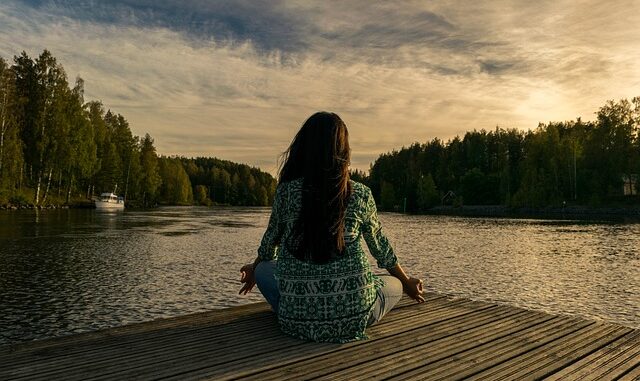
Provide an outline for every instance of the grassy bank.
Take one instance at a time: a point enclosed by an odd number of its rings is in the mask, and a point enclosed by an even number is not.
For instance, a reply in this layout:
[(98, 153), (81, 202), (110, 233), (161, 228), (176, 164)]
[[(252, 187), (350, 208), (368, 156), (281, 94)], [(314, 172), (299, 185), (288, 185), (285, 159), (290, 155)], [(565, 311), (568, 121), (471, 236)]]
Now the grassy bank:
[(12, 194), (0, 193), (0, 210), (38, 209), (52, 209), (75, 208), (92, 208), (94, 204), (90, 201), (83, 198), (71, 198), (67, 204), (66, 200), (66, 196), (55, 194), (48, 195), (46, 200), (45, 200), (38, 205), (35, 204), (35, 190), (28, 188), (23, 188), (23, 189)]

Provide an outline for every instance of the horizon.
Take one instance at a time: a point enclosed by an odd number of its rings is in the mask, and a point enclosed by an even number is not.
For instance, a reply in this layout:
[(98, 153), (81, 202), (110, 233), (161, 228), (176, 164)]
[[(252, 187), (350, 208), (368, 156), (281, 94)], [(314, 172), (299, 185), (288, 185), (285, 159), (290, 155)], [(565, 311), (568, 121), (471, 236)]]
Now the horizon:
[(61, 0), (12, 1), (0, 4), (0, 55), (9, 62), (24, 49), (32, 58), (48, 48), (67, 72), (71, 83), (77, 75), (85, 79), (85, 99), (102, 101), (106, 108), (125, 116), (137, 136), (152, 135), (160, 156), (213, 157), (258, 167), (274, 176), (278, 159), (306, 118), (319, 109), (337, 112), (350, 129), (353, 169), (368, 171), (370, 164), (381, 154), (436, 138), (446, 141), (467, 131), (500, 128), (535, 129), (541, 121), (592, 120), (595, 112), (608, 100), (637, 97), (640, 75), (640, 4), (629, 1), (604, 4), (595, 1), (527, 3), (519, 2), (463, 5), (405, 3), (335, 3), (319, 5), (302, 1), (262, 2), (227, 2), (119, 0), (107, 2)]

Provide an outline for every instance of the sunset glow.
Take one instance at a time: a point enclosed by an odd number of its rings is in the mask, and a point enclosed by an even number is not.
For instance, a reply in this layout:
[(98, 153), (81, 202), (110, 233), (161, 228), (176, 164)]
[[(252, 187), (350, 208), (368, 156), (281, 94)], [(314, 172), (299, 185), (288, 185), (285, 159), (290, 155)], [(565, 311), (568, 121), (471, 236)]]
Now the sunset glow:
[(404, 1), (400, 2), (224, 1), (126, 0), (106, 1), (74, 0), (6, 1), (0, 3), (0, 55), (8, 61), (23, 50), (33, 57), (48, 48), (68, 72), (71, 82), (77, 75), (86, 80), (85, 100), (101, 100), (106, 107), (126, 116), (135, 135), (152, 134), (160, 155), (213, 156), (257, 166), (275, 174), (276, 161), (306, 117), (319, 109), (339, 113), (350, 129), (353, 167), (365, 169), (380, 153), (437, 137), (447, 139), (473, 129), (513, 128), (532, 129), (540, 122), (594, 118), (594, 112), (608, 100), (640, 96), (640, 4), (636, 1), (526, 1), (432, 2)]

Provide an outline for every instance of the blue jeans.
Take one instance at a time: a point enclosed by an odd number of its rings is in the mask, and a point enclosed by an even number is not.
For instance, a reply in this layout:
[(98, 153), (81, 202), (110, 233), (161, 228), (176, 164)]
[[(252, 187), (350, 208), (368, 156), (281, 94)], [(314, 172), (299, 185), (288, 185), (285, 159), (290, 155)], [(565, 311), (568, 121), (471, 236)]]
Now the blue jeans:
[[(370, 326), (380, 321), (398, 302), (402, 298), (403, 290), (402, 283), (396, 278), (390, 275), (378, 275), (379, 278), (383, 280), (384, 286), (377, 290), (377, 296), (373, 306), (369, 320), (367, 325)], [(276, 261), (266, 261), (258, 263), (255, 270), (255, 275), (256, 283), (260, 291), (271, 306), (274, 312), (278, 312), (280, 294), (275, 276)]]

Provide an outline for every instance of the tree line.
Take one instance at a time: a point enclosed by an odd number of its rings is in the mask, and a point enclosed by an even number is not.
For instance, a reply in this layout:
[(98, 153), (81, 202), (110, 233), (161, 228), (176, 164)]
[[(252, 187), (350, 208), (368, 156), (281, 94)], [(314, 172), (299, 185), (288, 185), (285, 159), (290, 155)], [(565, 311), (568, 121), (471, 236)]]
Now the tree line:
[(188, 158), (180, 157), (168, 158), (162, 157), (161, 162), (161, 174), (163, 179), (171, 179), (162, 184), (160, 194), (163, 202), (176, 205), (198, 204), (203, 205), (222, 204), (252, 206), (264, 206), (271, 205), (274, 197), (277, 182), (270, 174), (263, 172), (257, 168), (211, 157)]
[[(80, 77), (71, 85), (63, 68), (46, 49), (35, 60), (22, 51), (10, 64), (0, 57), (0, 204), (28, 204), (40, 206), (90, 198), (98, 193), (115, 191), (126, 198), (129, 204), (144, 206), (159, 204), (188, 205), (192, 204), (269, 205), (273, 199), (277, 180), (256, 168), (215, 158), (158, 157), (151, 135), (134, 136), (125, 117), (108, 109), (99, 101), (84, 101), (84, 82)], [(637, 193), (640, 170), (640, 97), (631, 100), (609, 101), (597, 111), (595, 121), (576, 120), (541, 124), (534, 130), (502, 129), (473, 131), (446, 141), (437, 138), (422, 144), (418, 143), (380, 156), (371, 166), (369, 173), (354, 170), (351, 177), (368, 184), (382, 209), (420, 212), (440, 204), (467, 205), (505, 205), (515, 207), (542, 207), (580, 204), (593, 206), (640, 203)]]
[(80, 77), (71, 85), (63, 68), (49, 51), (45, 50), (34, 60), (24, 52), (14, 57), (12, 65), (0, 57), (0, 204), (45, 206), (89, 199), (102, 192), (115, 192), (124, 197), (130, 205), (146, 206), (158, 204), (192, 204), (269, 205), (275, 190), (275, 180), (268, 174), (249, 166), (212, 158), (193, 159), (157, 156), (152, 136), (147, 134), (143, 137), (134, 136), (125, 117), (105, 108), (101, 101), (84, 101), (84, 82)]
[(361, 173), (355, 175), (369, 185), (383, 210), (405, 210), (418, 213), (440, 204), (467, 205), (504, 205), (512, 207), (558, 207), (566, 205), (579, 205), (598, 206), (640, 204), (638, 196), (640, 172), (640, 96), (631, 100), (609, 101), (596, 112), (596, 120), (585, 122), (579, 118), (571, 121), (542, 123), (534, 130), (505, 129), (497, 127), (492, 131), (483, 130), (467, 132), (462, 138), (458, 136), (445, 142), (437, 138), (422, 144), (418, 143), (380, 156), (371, 166), (368, 177)]

